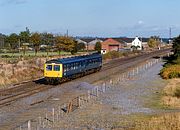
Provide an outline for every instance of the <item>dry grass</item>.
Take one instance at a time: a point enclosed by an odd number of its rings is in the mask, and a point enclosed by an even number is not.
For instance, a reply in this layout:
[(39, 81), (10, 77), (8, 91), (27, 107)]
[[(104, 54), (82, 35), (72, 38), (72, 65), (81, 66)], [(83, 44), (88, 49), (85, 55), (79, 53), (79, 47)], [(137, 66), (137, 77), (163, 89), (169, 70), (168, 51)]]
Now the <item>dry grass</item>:
[(156, 117), (152, 117), (149, 121), (145, 121), (137, 122), (135, 126), (135, 129), (133, 130), (180, 130), (180, 113), (167, 113), (169, 114), (165, 114), (161, 116)]
[(8, 86), (6, 85), (18, 83), (24, 81), (31, 80), (42, 77), (43, 75), (43, 68), (45, 60), (46, 59), (32, 59), (34, 60), (19, 61), (18, 63), (14, 64), (5, 64), (5, 63), (1, 66), (0, 71), (0, 86), (3, 87)]
[(163, 104), (171, 107), (180, 108), (180, 98), (178, 96), (178, 92), (180, 91), (178, 91), (180, 87), (180, 79), (171, 79), (169, 83), (164, 89), (164, 95), (162, 99), (162, 102)]

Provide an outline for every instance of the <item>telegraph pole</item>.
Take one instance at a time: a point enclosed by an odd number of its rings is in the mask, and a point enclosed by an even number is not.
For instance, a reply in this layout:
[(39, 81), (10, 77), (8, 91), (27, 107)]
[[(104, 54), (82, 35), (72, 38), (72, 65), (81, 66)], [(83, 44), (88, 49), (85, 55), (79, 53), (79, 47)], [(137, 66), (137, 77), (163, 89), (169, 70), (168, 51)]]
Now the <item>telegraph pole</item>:
[(66, 36), (68, 37), (69, 36), (69, 32), (67, 28)]
[(171, 40), (172, 30), (170, 26), (169, 31), (169, 43), (170, 45), (172, 41)]

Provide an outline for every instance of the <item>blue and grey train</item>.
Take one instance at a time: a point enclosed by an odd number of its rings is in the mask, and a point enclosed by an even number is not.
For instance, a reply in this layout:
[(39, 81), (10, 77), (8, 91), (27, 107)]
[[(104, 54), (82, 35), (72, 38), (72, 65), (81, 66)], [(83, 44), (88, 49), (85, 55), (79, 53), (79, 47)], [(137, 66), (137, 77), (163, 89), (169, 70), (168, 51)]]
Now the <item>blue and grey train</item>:
[(86, 75), (91, 73), (96, 72), (100, 70), (102, 66), (102, 55), (98, 53), (94, 53), (94, 54), (79, 56), (67, 58), (59, 59), (54, 59), (46, 62), (44, 66), (44, 76), (47, 82), (51, 84), (54, 83), (58, 83), (69, 80)]

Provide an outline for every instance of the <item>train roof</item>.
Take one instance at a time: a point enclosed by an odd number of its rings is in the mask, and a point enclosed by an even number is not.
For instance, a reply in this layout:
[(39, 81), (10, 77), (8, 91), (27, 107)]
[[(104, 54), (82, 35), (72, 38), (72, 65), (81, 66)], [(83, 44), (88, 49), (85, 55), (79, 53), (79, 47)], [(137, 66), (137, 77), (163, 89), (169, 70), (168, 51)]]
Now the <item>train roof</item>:
[(49, 64), (53, 63), (60, 64), (66, 64), (75, 62), (79, 62), (83, 60), (91, 59), (96, 58), (101, 58), (102, 57), (101, 54), (95, 53), (94, 54), (88, 55), (78, 56), (66, 58), (59, 59), (55, 59), (45, 62), (48, 64), (49, 62)]

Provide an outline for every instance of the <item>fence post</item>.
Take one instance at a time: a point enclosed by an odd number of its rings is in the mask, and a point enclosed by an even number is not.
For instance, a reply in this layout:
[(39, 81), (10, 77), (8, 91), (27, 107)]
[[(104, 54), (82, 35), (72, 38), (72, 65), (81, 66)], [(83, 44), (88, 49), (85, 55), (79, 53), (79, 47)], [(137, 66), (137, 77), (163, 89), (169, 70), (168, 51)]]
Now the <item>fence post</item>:
[(96, 94), (97, 98), (99, 95), (98, 91), (98, 87), (96, 87)]
[(78, 97), (78, 107), (82, 106), (81, 105), (80, 101), (80, 97)]
[(55, 109), (53, 108), (52, 110), (53, 122), (54, 124), (55, 118)]
[(28, 130), (31, 130), (31, 121), (29, 119), (28, 124)]

